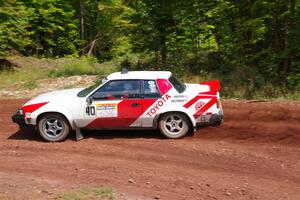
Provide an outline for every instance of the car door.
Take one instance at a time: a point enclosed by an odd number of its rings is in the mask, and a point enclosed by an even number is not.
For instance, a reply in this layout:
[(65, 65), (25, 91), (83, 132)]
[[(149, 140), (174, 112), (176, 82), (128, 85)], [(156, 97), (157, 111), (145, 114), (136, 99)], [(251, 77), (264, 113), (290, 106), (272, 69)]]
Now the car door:
[(156, 111), (155, 106), (155, 102), (161, 98), (161, 95), (158, 88), (157, 84), (155, 80), (143, 80), (142, 91), (142, 95), (144, 99), (144, 104), (146, 103), (150, 105), (148, 107), (144, 107), (145, 111), (149, 110), (149, 112), (145, 112), (143, 116), (142, 117), (142, 127), (152, 127), (153, 125), (153, 121), (155, 117), (155, 115), (151, 113), (152, 110)]
[(142, 113), (143, 108), (142, 104), (141, 93), (141, 80), (111, 80), (106, 83), (91, 95), (92, 100), (91, 104), (87, 103), (85, 107), (85, 117), (90, 119), (87, 128), (97, 129), (110, 128), (124, 128), (132, 126), (132, 125), (137, 127), (141, 126), (142, 121), (136, 120)]

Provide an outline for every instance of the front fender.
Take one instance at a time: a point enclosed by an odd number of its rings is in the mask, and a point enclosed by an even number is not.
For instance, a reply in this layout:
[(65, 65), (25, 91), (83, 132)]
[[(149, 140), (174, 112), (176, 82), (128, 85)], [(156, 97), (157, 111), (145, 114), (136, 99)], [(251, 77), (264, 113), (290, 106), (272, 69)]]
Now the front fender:
[(75, 127), (73, 122), (73, 118), (71, 114), (68, 110), (63, 107), (55, 105), (47, 105), (39, 109), (31, 114), (31, 124), (33, 125), (37, 125), (37, 120), (39, 117), (40, 116), (45, 113), (58, 113), (66, 117), (66, 118), (69, 122), (70, 126), (71, 126), (72, 130), (75, 130)]

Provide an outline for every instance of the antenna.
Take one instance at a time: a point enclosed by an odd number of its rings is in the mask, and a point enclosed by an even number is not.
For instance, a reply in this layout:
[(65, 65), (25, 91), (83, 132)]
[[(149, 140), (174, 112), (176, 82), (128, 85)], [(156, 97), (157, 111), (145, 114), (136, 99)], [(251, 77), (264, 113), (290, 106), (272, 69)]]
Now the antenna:
[(128, 73), (128, 69), (129, 68), (125, 67), (123, 68), (122, 69), (121, 74), (127, 74)]

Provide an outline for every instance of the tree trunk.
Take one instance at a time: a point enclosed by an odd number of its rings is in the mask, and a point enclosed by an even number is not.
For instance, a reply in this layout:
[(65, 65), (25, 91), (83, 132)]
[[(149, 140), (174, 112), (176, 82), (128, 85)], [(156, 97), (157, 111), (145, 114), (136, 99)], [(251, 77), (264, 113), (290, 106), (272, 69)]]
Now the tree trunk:
[(91, 43), (91, 45), (87, 55), (90, 56), (91, 56), (96, 43), (97, 39), (94, 39)]
[[(284, 45), (284, 51), (287, 57), (285, 59), (283, 63), (282, 73), (284, 80), (285, 82), (286, 80), (286, 78), (289, 71), (292, 60), (292, 52), (290, 48), (289, 40), (290, 32), (293, 22), (292, 20), (295, 16), (295, 8), (296, 4), (295, 0), (291, 0), (286, 3), (286, 11), (289, 11), (290, 14), (287, 14), (285, 17), (285, 26)], [(289, 7), (289, 3), (290, 5), (290, 10)]]
[(165, 68), (167, 64), (167, 53), (166, 42), (166, 38), (165, 33), (161, 33), (160, 40), (160, 47), (161, 63), (163, 68)]
[[(272, 23), (274, 34), (274, 48), (277, 54), (281, 53), (282, 50), (280, 28), (280, 24), (279, 19), (278, 12), (277, 8), (278, 2), (277, 0), (272, 0), (273, 3), (272, 8), (273, 6), (272, 15)], [(282, 70), (283, 62), (282, 60), (278, 62), (278, 66), (277, 70), (278, 76), (277, 80), (280, 85), (282, 83), (284, 78), (283, 77)]]
[(80, 39), (84, 40), (84, 24), (83, 11), (84, 7), (83, 9), (83, 0), (80, 0), (80, 11), (79, 13), (80, 17), (79, 15), (80, 19)]
[(274, 8), (272, 12), (273, 24), (273, 28), (275, 36), (274, 42), (275, 48), (276, 51), (280, 51), (281, 49), (281, 44), (280, 29), (280, 25), (278, 17), (278, 13), (276, 9), (276, 5), (277, 1), (275, 0), (273, 0), (274, 6)]
[(284, 59), (283, 64), (282, 73), (284, 80), (286, 77), (289, 66), (289, 62), (290, 64), (289, 59), (290, 55), (289, 44), (289, 40), (290, 24), (291, 22), (289, 17), (287, 16), (285, 16), (285, 25), (284, 42), (284, 51), (287, 57)]

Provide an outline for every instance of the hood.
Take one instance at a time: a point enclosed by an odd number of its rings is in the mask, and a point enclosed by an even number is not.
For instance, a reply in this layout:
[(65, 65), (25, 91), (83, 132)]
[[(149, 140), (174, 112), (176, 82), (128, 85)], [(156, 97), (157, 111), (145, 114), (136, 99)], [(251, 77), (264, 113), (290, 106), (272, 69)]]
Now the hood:
[(71, 89), (61, 90), (45, 93), (38, 96), (25, 103), (24, 106), (28, 105), (33, 104), (44, 102), (49, 102), (68, 101), (72, 100), (73, 102), (74, 100), (80, 98), (78, 97), (77, 96), (78, 92), (85, 88), (77, 88), (75, 89)]

